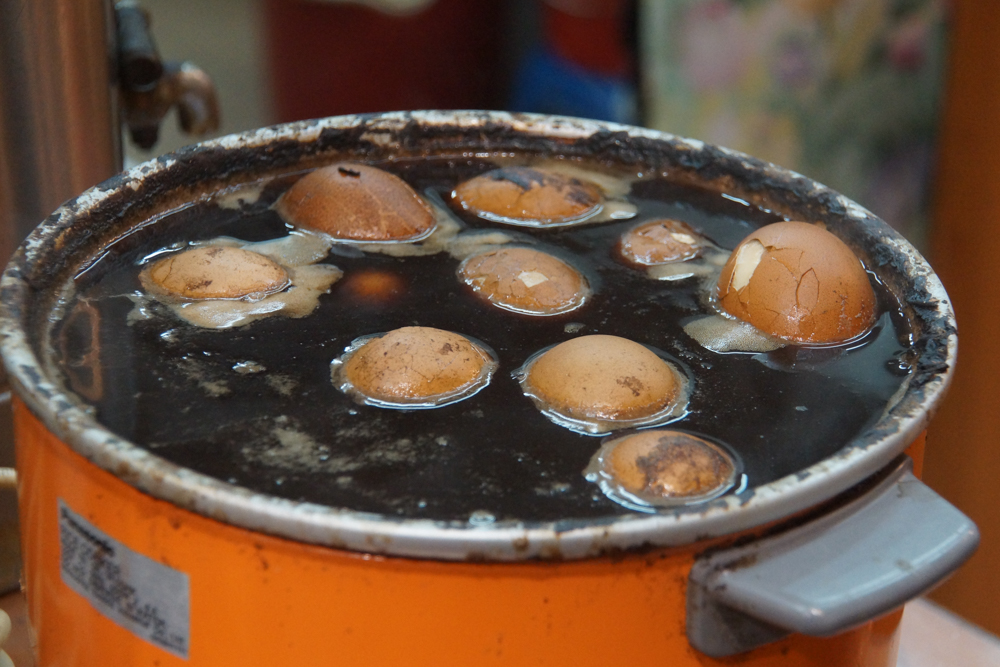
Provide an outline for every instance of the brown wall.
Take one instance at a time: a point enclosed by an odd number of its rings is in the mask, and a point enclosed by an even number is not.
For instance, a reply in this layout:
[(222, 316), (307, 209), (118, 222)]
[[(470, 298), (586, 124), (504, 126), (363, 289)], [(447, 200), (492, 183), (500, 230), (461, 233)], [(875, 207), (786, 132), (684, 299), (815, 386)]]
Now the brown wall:
[(982, 533), (982, 544), (971, 562), (931, 596), (994, 633), (1000, 634), (1000, 3), (995, 0), (956, 0), (952, 37), (951, 74), (947, 93), (937, 185), (931, 260), (953, 300), (959, 325), (959, 358), (954, 384), (929, 433), (925, 475), (927, 482), (976, 521)]

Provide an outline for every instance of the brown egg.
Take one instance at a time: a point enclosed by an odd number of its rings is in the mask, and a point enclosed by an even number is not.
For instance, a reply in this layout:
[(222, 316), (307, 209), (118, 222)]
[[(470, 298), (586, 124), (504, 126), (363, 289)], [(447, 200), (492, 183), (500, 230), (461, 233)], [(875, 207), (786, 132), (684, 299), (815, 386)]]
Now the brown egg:
[(487, 384), (497, 364), (489, 352), (460, 334), (428, 327), (404, 327), (365, 341), (334, 364), (334, 381), (339, 383), (341, 389), (378, 403), (419, 407), (436, 407), (470, 396)]
[(821, 227), (803, 222), (779, 222), (764, 227), (751, 234), (739, 244), (722, 270), (718, 283), (718, 301), (726, 312), (768, 334), (791, 341), (822, 344), (838, 343), (852, 339), (866, 332), (874, 324), (876, 299), (866, 272), (860, 260), (845, 243)]
[(419, 240), (432, 232), (436, 222), (433, 212), (411, 187), (395, 175), (373, 167), (351, 163), (340, 163), (318, 169), (302, 177), (281, 197), (277, 205), (278, 213), (292, 225), (325, 233), (337, 239), (370, 242)]
[(567, 341), (546, 351), (529, 363), (523, 375), (522, 388), (544, 409), (574, 420), (589, 421), (641, 420), (669, 409), (680, 394), (681, 384), (678, 374), (669, 364), (644, 346), (624, 338), (605, 335), (589, 335)]
[(168, 294), (189, 299), (223, 299), (260, 298), (284, 290), (291, 282), (285, 269), (267, 257), (254, 252), (233, 247), (217, 246), (209, 246), (190, 249), (164, 258), (154, 263), (148, 270), (148, 277), (154, 287)]
[(558, 173), (527, 167), (510, 167), (495, 170), (461, 183), (452, 194), (452, 198), (465, 209), (481, 217), (497, 222), (535, 226), (553, 226), (578, 221), (599, 211), (602, 204), (602, 195), (599, 187), (592, 183)]
[(617, 485), (629, 493), (645, 500), (682, 500), (703, 499), (707, 496), (715, 496), (732, 486), (736, 475), (735, 463), (720, 447), (700, 438), (681, 432), (665, 430), (639, 432), (609, 443), (608, 449), (603, 455), (603, 469)]
[(464, 261), (458, 271), (460, 278), (474, 289), (479, 296), (504, 309), (532, 315), (553, 315), (567, 312), (581, 306), (589, 294), (588, 283), (579, 272), (558, 258), (540, 251), (521, 247), (505, 247), (478, 254)]
[(394, 273), (372, 269), (353, 271), (344, 282), (342, 289), (349, 295), (360, 301), (371, 302), (387, 302), (403, 294), (406, 290), (405, 280), (400, 276)]
[(621, 257), (629, 263), (645, 266), (650, 266), (693, 259), (701, 254), (706, 240), (685, 222), (669, 219), (662, 219), (645, 223), (630, 230), (621, 237), (617, 248)]

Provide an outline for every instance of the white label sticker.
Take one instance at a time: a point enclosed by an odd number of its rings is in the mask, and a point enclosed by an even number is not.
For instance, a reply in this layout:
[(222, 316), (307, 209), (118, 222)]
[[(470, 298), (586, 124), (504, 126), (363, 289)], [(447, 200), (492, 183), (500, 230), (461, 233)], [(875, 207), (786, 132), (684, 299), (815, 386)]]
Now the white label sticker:
[(101, 531), (73, 511), (60, 498), (59, 513), (62, 581), (89, 601), (92, 606), (106, 617), (140, 637), (184, 659), (188, 658), (190, 614), (189, 607), (189, 579), (187, 574), (164, 565), (130, 549)]

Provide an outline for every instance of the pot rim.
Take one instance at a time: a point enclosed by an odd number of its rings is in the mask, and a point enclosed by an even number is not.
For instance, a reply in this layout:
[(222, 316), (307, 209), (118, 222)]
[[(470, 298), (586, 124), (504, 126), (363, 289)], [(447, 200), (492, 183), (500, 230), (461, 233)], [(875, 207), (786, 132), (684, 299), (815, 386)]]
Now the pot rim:
[[(69, 200), (33, 232), (14, 255), (0, 282), (0, 350), (17, 394), (56, 436), (94, 464), (149, 495), (219, 521), (289, 539), (367, 553), (445, 560), (517, 561), (538, 558), (577, 559), (646, 546), (671, 547), (727, 535), (779, 520), (834, 497), (885, 467), (924, 430), (952, 379), (957, 349), (954, 315), (943, 285), (916, 249), (866, 209), (808, 178), (735, 151), (649, 129), (566, 117), (474, 111), (423, 111), (335, 117), (280, 125), (214, 139), (141, 164)], [(406, 132), (474, 132), (487, 126), (512, 140), (549, 140), (570, 145), (597, 141), (668, 150), (680, 167), (704, 175), (717, 174), (720, 162), (731, 172), (723, 183), (743, 187), (733, 174), (760, 179), (764, 190), (787, 188), (793, 197), (821, 203), (835, 224), (862, 231), (866, 241), (916, 289), (903, 305), (931, 331), (930, 345), (918, 355), (919, 382), (910, 380), (904, 394), (875, 423), (833, 455), (801, 471), (737, 495), (724, 496), (698, 506), (677, 508), (661, 513), (542, 523), (500, 522), (486, 526), (418, 519), (403, 519), (282, 499), (254, 492), (167, 462), (106, 430), (59, 382), (50, 380), (32, 345), (30, 304), (38, 293), (32, 282), (37, 269), (75, 219), (99, 212), (112, 200), (141, 189), (149, 179), (163, 178), (207, 156), (217, 168), (250, 149), (266, 161), (276, 146), (290, 146), (309, 156), (324, 139), (346, 131), (391, 151), (406, 145)]]

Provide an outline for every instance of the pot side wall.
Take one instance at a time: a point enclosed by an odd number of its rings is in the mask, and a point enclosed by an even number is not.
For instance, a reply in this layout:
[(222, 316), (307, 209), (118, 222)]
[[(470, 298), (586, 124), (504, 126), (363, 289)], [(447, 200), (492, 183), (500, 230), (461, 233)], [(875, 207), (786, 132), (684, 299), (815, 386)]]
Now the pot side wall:
[[(888, 667), (895, 664), (901, 610), (830, 639), (796, 636), (725, 661), (711, 659), (690, 648), (685, 635), (685, 590), (688, 574), (699, 547), (579, 561), (489, 564), (424, 561), (366, 555), (293, 542), (223, 524), (147, 496), (85, 460), (58, 439), (18, 400), (15, 407), (26, 588), (30, 620), (37, 636), (38, 666), (171, 665), (211, 666), (364, 664), (372, 666), (584, 665), (669, 664), (678, 667), (722, 665), (808, 667)], [(59, 500), (81, 518), (130, 549), (187, 576), (190, 584), (190, 636), (188, 660), (171, 654), (110, 620), (66, 584), (60, 566)]]

